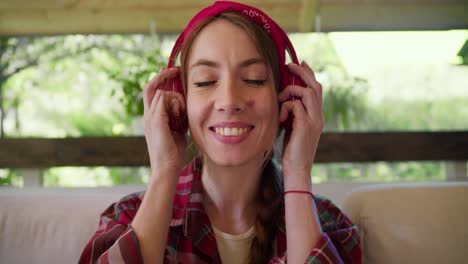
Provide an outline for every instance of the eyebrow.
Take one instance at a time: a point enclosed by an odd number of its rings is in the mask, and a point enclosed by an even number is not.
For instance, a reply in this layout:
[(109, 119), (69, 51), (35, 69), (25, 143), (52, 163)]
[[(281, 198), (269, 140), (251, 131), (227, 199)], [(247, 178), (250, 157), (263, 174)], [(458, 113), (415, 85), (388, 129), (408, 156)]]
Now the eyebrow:
[[(205, 59), (201, 59), (190, 65), (189, 69), (191, 69), (198, 66), (206, 66), (214, 68), (219, 68), (220, 65), (217, 62)], [(261, 58), (251, 58), (241, 62), (239, 65), (242, 68), (244, 68), (251, 65), (260, 63), (261, 64), (265, 64), (265, 60)]]
[(189, 69), (191, 69), (198, 66), (206, 66), (216, 68), (220, 67), (218, 66), (220, 65), (216, 62), (205, 59), (201, 59), (189, 66)]
[(255, 64), (265, 64), (265, 60), (261, 58), (251, 58), (246, 60), (241, 63), (240, 62), (240, 67), (245, 67)]

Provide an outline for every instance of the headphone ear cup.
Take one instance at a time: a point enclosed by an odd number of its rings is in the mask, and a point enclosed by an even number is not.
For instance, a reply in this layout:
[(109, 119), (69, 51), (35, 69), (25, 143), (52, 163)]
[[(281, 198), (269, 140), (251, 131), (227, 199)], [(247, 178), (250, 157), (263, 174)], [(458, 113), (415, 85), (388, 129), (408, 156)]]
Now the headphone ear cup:
[[(304, 87), (306, 87), (306, 85), (300, 77), (290, 71), (287, 65), (281, 65), (280, 68), (280, 81), (281, 83), (280, 90), (286, 89), (285, 88), (290, 85), (294, 85)], [(293, 118), (292, 114), (288, 114), (288, 117), (282, 124), (285, 130), (292, 130)], [(287, 100), (291, 100), (296, 99), (301, 101), (301, 98), (293, 97)]]
[[(169, 116), (169, 126), (171, 130), (180, 133), (185, 134), (188, 130), (188, 121), (186, 112), (182, 112), (177, 116), (173, 115), (170, 111)], [(166, 84), (161, 87), (161, 89), (168, 91), (176, 92), (181, 94), (185, 101), (183, 86), (180, 74), (178, 76), (172, 79), (167, 81)]]

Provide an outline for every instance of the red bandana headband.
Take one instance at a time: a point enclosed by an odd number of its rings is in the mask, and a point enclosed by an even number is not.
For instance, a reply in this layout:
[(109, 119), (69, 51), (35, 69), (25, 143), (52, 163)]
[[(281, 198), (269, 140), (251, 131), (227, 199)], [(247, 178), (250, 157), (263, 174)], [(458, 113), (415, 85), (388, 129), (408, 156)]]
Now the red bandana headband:
[(288, 51), (293, 62), (298, 63), (297, 57), (292, 45), (286, 34), (277, 24), (277, 23), (262, 11), (254, 7), (239, 3), (227, 1), (217, 1), (212, 5), (207, 7), (202, 10), (192, 18), (184, 30), (177, 39), (171, 53), (168, 66), (172, 68), (175, 64), (175, 60), (180, 50), (181, 45), (186, 37), (198, 23), (209, 17), (215, 16), (222, 13), (233, 12), (241, 14), (264, 29), (271, 37), (276, 47), (279, 58), (280, 65), (285, 65), (285, 52)]

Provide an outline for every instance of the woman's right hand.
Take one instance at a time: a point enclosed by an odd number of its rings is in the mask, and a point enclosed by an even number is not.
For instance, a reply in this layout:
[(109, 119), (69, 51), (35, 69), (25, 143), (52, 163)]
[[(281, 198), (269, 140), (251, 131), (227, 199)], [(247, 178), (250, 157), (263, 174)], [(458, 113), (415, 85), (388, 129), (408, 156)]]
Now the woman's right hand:
[[(182, 95), (177, 92), (167, 91), (161, 88), (179, 75), (179, 68), (169, 68), (171, 69), (162, 68), (158, 74), (154, 76), (146, 86), (143, 91), (144, 111), (143, 119), (144, 131), (149, 154), (152, 176), (157, 175), (165, 175), (160, 173), (155, 173), (158, 171), (171, 172), (166, 175), (178, 174), (183, 166), (186, 141), (185, 135), (170, 130), (169, 123), (169, 116), (176, 116), (185, 112), (185, 103)], [(170, 103), (166, 105), (165, 100)]]

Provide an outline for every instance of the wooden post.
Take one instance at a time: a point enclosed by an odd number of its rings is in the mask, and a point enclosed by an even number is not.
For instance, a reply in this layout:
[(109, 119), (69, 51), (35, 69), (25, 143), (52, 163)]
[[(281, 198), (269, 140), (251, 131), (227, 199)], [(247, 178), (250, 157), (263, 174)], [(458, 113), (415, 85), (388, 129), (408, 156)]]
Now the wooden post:
[(43, 185), (43, 174), (41, 169), (22, 169), (21, 172), (23, 176), (24, 185), (22, 186), (27, 187), (42, 187)]
[(449, 181), (467, 181), (468, 179), (468, 171), (467, 162), (465, 161), (457, 161), (455, 162), (446, 162), (445, 166), (446, 174), (446, 180)]

